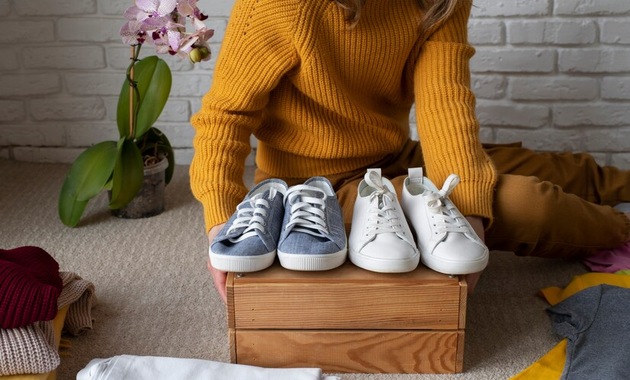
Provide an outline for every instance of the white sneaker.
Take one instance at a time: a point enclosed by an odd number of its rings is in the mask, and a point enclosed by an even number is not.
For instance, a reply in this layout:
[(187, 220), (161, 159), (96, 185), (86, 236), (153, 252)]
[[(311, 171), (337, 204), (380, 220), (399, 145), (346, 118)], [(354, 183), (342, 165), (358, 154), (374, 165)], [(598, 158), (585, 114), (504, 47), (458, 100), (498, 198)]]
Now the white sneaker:
[(349, 237), (349, 258), (357, 266), (370, 271), (388, 273), (395, 273), (408, 272), (413, 270), (419, 265), (420, 255), (407, 222), (399, 204), (394, 187), (388, 179), (382, 178), (380, 169), (369, 169), (358, 187), (358, 192), (354, 207), (352, 225)]
[(466, 274), (480, 272), (485, 268), (488, 262), (489, 254), (488, 249), (474, 231), (466, 219), (448, 197), (450, 193), (459, 182), (459, 177), (453, 173), (448, 177), (440, 191), (428, 178), (423, 176), (422, 168), (410, 168), (407, 177), (404, 182), (402, 197), (402, 206), (405, 213), (415, 230), (422, 261), (428, 267), (438, 272), (449, 274)]

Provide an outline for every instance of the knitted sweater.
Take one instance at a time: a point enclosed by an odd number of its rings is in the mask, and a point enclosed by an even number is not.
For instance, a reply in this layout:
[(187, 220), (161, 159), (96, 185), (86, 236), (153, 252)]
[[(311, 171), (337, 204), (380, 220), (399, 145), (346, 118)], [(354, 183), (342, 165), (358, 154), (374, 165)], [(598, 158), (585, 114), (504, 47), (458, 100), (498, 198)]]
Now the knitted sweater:
[(421, 13), (415, 0), (367, 0), (356, 27), (349, 28), (342, 9), (331, 0), (236, 0), (215, 69), (211, 89), (203, 98), (202, 107), (191, 120), (196, 132), (193, 143), (195, 152), (190, 169), (192, 191), (204, 206), (206, 229), (226, 221), (247, 192), (243, 179), (245, 160), (250, 151), (250, 135), (258, 139), (256, 163), (259, 168), (277, 178), (297, 178), (355, 172), (398, 153), (409, 138), (409, 113), (415, 101), (417, 123), (425, 164), (425, 171), (435, 184), (441, 184), (450, 173), (457, 173), (462, 180), (450, 197), (465, 215), (476, 215), (492, 219), (492, 195), (497, 175), (479, 140), (479, 126), (474, 114), (475, 100), (470, 88), (469, 60), (475, 51), (467, 42), (467, 22), (470, 9), (469, 0), (464, 0), (451, 17), (433, 31), (424, 42), (420, 38)]

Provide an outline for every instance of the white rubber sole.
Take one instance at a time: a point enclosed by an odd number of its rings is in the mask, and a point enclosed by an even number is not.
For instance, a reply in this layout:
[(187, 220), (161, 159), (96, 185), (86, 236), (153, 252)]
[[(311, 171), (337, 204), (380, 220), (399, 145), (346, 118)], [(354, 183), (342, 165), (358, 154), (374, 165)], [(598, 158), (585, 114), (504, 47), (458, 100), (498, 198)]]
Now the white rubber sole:
[(286, 269), (298, 271), (321, 271), (330, 270), (339, 267), (345, 262), (347, 254), (347, 249), (344, 249), (335, 253), (317, 255), (309, 254), (302, 254), (286, 253), (278, 251), (278, 256), (281, 266)]
[(415, 255), (404, 260), (399, 259), (395, 260), (379, 259), (367, 256), (351, 249), (350, 248), (349, 257), (351, 262), (355, 265), (369, 271), (383, 273), (403, 273), (410, 272), (416, 269), (419, 264), (420, 258), (419, 254)]
[(273, 251), (263, 255), (253, 256), (234, 256), (218, 254), (215, 253), (210, 250), (209, 254), (211, 265), (218, 270), (228, 272), (236, 272), (240, 273), (260, 271), (265, 269), (271, 266), (275, 260), (276, 252)]
[(451, 261), (438, 258), (429, 254), (421, 255), (421, 260), (424, 265), (437, 272), (450, 275), (460, 275), (476, 273), (483, 271), (487, 266), (489, 259), (489, 255), (487, 251), (485, 256), (477, 260), (471, 261)]

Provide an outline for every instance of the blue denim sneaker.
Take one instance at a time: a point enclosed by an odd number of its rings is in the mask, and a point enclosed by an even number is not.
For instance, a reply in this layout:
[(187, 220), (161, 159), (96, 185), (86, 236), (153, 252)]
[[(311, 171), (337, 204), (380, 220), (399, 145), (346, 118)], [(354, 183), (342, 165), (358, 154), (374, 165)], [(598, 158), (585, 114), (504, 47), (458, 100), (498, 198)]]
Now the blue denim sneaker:
[(319, 271), (332, 269), (342, 265), (345, 261), (347, 253), (347, 239), (340, 205), (330, 182), (324, 177), (312, 177), (303, 184), (290, 187), (285, 196), (285, 213), (277, 252), (281, 264), (285, 269), (304, 271)]
[(287, 184), (279, 179), (268, 179), (253, 187), (245, 198), (237, 207), (236, 211), (229, 219), (210, 245), (209, 254), (212, 266), (217, 269), (228, 272), (252, 272), (262, 270), (272, 265), (275, 258), (284, 210), (283, 200), (288, 188)]

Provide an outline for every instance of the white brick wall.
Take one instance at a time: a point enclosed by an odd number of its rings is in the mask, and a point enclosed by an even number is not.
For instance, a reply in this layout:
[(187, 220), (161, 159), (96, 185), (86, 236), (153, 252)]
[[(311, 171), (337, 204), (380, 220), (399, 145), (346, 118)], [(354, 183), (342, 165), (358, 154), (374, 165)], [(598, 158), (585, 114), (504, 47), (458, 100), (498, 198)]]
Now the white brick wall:
[(611, 164), (630, 169), (630, 2), (617, 0), (474, 0), (473, 16), (469, 22), (470, 41), (478, 49), (470, 64), (473, 75), (473, 88), (476, 94), (478, 117), (482, 126), (482, 138), (489, 142), (523, 141), (526, 146), (540, 150), (558, 150), (589, 151), (603, 164)]
[[(477, 52), (471, 63), (473, 89), (477, 97), (477, 113), (482, 126), (481, 137), (488, 142), (523, 141), (527, 146), (541, 150), (591, 151), (602, 164), (612, 164), (630, 169), (630, 2), (618, 0), (475, 0), (469, 27), (469, 37)], [(133, 0), (42, 0), (34, 1), (0, 0), (0, 150), (0, 158), (49, 162), (71, 162), (86, 146), (105, 139), (116, 139), (115, 117), (117, 97), (128, 61), (128, 48), (123, 45), (118, 36), (123, 12)], [(206, 23), (216, 31), (213, 40), (213, 60), (194, 66), (187, 62), (165, 56), (175, 77), (170, 99), (157, 125), (167, 133), (176, 150), (176, 161), (182, 164), (189, 163), (192, 156), (191, 140), (194, 133), (187, 120), (200, 107), (200, 99), (210, 86), (213, 67), (234, 0), (200, 0), (200, 6), (210, 17)], [(147, 46), (143, 55), (154, 54)]]

